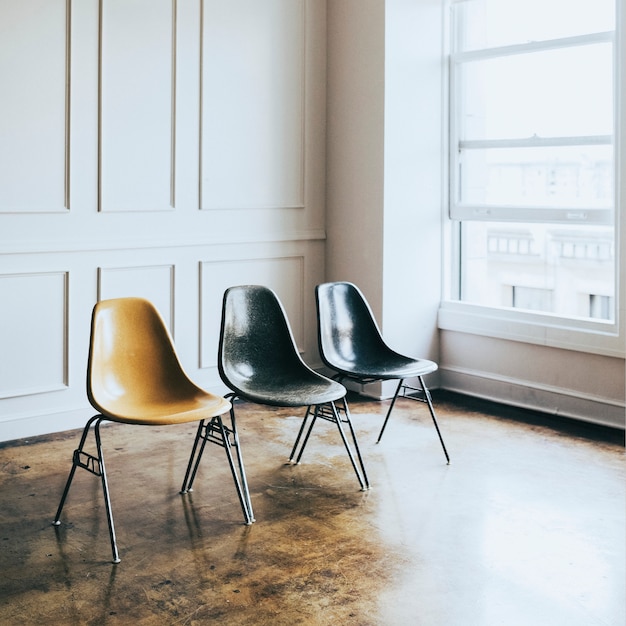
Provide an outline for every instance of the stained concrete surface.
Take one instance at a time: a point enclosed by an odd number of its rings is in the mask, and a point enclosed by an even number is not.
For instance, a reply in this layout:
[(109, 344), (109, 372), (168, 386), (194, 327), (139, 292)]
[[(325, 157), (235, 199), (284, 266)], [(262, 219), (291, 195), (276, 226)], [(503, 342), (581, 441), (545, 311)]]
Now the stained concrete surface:
[(79, 430), (0, 445), (0, 625), (161, 624), (312, 624), (461, 626), (504, 625), (624, 626), (625, 621), (625, 473), (623, 433), (547, 420), (509, 409), (500, 410), (453, 395), (439, 395), (436, 399), (440, 424), (452, 461), (448, 467), (425, 406), (407, 399), (399, 400), (381, 444), (374, 444), (387, 404), (352, 397), (350, 405), (372, 488), (362, 493), (333, 424), (318, 423), (299, 467), (286, 464), (303, 412), (238, 404), (240, 435), (257, 522), (245, 527), (223, 450), (213, 445), (207, 450), (192, 494), (178, 494), (195, 430), (194, 424), (153, 428), (114, 424), (102, 429), (121, 563), (113, 566), (99, 478), (78, 471), (58, 528), (51, 525), (79, 437)]

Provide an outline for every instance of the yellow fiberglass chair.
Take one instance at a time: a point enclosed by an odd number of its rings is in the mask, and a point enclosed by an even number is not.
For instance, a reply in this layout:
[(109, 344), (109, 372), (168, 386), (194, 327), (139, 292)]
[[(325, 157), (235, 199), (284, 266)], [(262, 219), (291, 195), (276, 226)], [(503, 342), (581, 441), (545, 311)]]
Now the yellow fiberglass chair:
[[(99, 302), (94, 308), (92, 316), (87, 378), (87, 392), (89, 400), (98, 413), (86, 423), (78, 448), (74, 451), (72, 467), (53, 524), (60, 525), (60, 516), (76, 470), (80, 467), (101, 478), (114, 563), (120, 563), (101, 441), (100, 425), (104, 421), (153, 426), (169, 425), (199, 421), (198, 428), (181, 493), (186, 493), (190, 488), (190, 471), (195, 457), (195, 470), (207, 442), (216, 443), (225, 449), (246, 524), (254, 521), (250, 510), (248, 490), (235, 421), (226, 426), (221, 416), (229, 412), (231, 405), (227, 400), (202, 390), (189, 379), (179, 361), (170, 335), (159, 313), (149, 301), (139, 298), (119, 298)], [(92, 425), (94, 425), (95, 455), (85, 451), (85, 445)], [(235, 448), (239, 468), (234, 463), (231, 448)]]
[[(227, 288), (223, 299), (222, 320), (219, 345), (218, 366), (223, 381), (233, 392), (225, 396), (234, 402), (238, 398), (262, 405), (285, 407), (306, 407), (306, 412), (288, 460), (299, 463), (314, 425), (319, 417), (336, 425), (362, 490), (370, 487), (345, 399), (346, 390), (344, 386), (321, 375), (313, 370), (302, 360), (296, 346), (286, 314), (276, 294), (269, 288), (258, 285), (244, 285)], [(348, 425), (354, 448), (353, 453), (342, 424)]]
[[(438, 425), (430, 393), (424, 381), (424, 376), (437, 370), (437, 364), (430, 360), (407, 357), (394, 351), (384, 341), (369, 305), (363, 294), (354, 284), (347, 282), (334, 282), (317, 285), (316, 290), (316, 302), (318, 322), (318, 340), (320, 355), (325, 365), (337, 373), (334, 377), (337, 381), (351, 380), (364, 384), (377, 381), (399, 380), (376, 443), (380, 441), (397, 398), (402, 390), (404, 396), (427, 404), (448, 464), (450, 459)], [(420, 387), (416, 388), (404, 383), (407, 378), (417, 378)]]

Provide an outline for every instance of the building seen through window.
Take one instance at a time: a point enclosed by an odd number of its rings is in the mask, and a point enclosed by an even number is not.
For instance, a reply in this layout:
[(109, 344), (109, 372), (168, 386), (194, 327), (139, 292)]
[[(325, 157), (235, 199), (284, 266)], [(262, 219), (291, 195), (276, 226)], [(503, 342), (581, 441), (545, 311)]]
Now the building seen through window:
[(615, 264), (613, 229), (600, 226), (589, 227), (580, 225), (495, 223), (478, 221), (465, 224), (466, 241), (470, 244), (464, 255), (465, 268), (463, 290), (465, 300), (493, 307), (509, 307), (523, 310), (544, 312), (569, 317), (614, 321), (614, 279), (613, 268)]

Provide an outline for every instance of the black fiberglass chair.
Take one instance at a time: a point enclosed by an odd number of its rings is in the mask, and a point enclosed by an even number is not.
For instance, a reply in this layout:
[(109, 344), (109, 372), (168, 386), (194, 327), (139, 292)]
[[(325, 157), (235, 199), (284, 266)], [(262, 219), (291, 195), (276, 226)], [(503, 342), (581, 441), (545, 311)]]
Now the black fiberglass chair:
[[(238, 398), (263, 405), (286, 407), (306, 407), (306, 413), (288, 460), (299, 463), (315, 422), (319, 418), (336, 424), (362, 490), (370, 487), (345, 399), (346, 390), (344, 386), (313, 371), (300, 357), (283, 306), (274, 292), (267, 287), (255, 285), (229, 287), (224, 294), (218, 358), (218, 366), (222, 380), (233, 392), (225, 396), (233, 402)], [(348, 424), (354, 447), (353, 452), (344, 431), (343, 424)]]
[[(362, 292), (354, 284), (347, 282), (334, 282), (317, 285), (316, 290), (316, 301), (318, 321), (318, 343), (321, 357), (326, 366), (338, 373), (333, 377), (339, 381), (352, 380), (362, 384), (379, 381), (399, 380), (376, 443), (380, 441), (397, 398), (402, 390), (404, 396), (421, 401), (427, 404), (448, 464), (450, 460), (437, 421), (430, 393), (424, 381), (424, 376), (437, 370), (437, 364), (429, 360), (412, 358), (399, 354), (386, 345), (383, 339), (370, 307)], [(420, 387), (416, 388), (406, 384), (404, 380), (417, 377)]]

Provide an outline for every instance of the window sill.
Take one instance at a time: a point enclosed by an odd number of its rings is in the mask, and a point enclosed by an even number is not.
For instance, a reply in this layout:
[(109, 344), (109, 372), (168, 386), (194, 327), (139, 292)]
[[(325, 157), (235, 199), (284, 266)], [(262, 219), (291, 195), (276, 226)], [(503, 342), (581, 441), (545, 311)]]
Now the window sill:
[(625, 340), (616, 323), (569, 319), (545, 314), (493, 308), (453, 301), (445, 301), (440, 306), (438, 318), (439, 329), (466, 333), (557, 348), (621, 358), (626, 357)]

